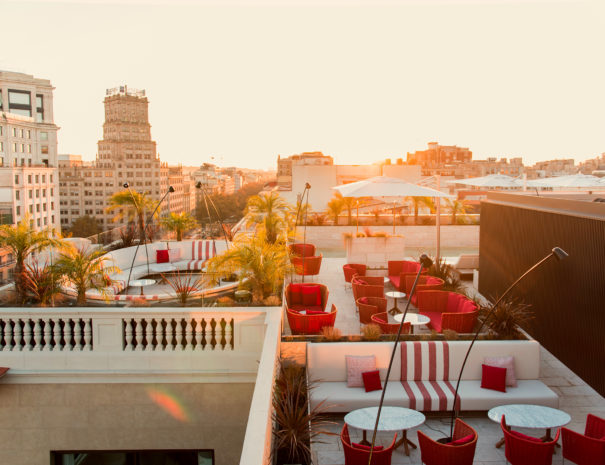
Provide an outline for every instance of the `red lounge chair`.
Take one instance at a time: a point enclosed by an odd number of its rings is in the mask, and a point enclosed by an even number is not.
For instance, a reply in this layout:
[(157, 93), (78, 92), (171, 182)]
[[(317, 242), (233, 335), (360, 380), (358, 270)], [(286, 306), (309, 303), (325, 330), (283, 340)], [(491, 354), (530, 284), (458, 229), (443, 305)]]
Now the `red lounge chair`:
[(291, 255), (296, 256), (302, 257), (303, 256), (307, 257), (311, 257), (315, 255), (316, 248), (313, 244), (303, 243), (295, 243), (288, 246)]
[(9, 368), (7, 367), (0, 367), (0, 378), (2, 378), (9, 370)]
[[(413, 296), (411, 302), (413, 305), (417, 306), (417, 294), (422, 291), (433, 290), (441, 290), (444, 285), (444, 281), (439, 278), (427, 275), (421, 275), (418, 280), (418, 282)], [(411, 292), (416, 276), (415, 274), (413, 275), (406, 275), (404, 283), (404, 292), (409, 296)]]
[(318, 256), (291, 256), (290, 260), (294, 268), (295, 273), (300, 276), (315, 276), (319, 274), (321, 266), (322, 258), (322, 253)]
[[(405, 292), (404, 288), (406, 277), (410, 275), (415, 277), (421, 267), (420, 263), (411, 261), (388, 261), (388, 275), (389, 279), (396, 289), (401, 292)], [(427, 270), (423, 268), (422, 274), (426, 274)]]
[(605, 464), (605, 420), (594, 415), (588, 413), (584, 435), (563, 427), (562, 432), (563, 457), (568, 460), (578, 465)]
[(421, 455), (422, 463), (428, 465), (473, 465), (474, 457), (478, 437), (477, 432), (467, 424), (457, 417), (455, 424), (453, 436), (454, 441), (464, 438), (470, 435), (474, 436), (470, 441), (460, 445), (444, 444), (434, 441), (421, 431), (417, 431)]
[(442, 332), (445, 329), (453, 330), (459, 333), (471, 333), (475, 324), (478, 312), (477, 305), (471, 300), (464, 295), (447, 291), (431, 290), (429, 291), (422, 291), (417, 293), (417, 304), (419, 313), (429, 317), (431, 320), (428, 326), (438, 332)]
[(503, 415), (501, 421), (501, 428), (504, 434), (505, 444), (505, 455), (508, 462), (512, 465), (551, 465), (555, 445), (559, 438), (560, 433), (560, 429), (558, 429), (554, 439), (549, 442), (544, 442), (521, 438), (510, 431), (505, 422), (505, 416)]
[[(315, 283), (291, 283), (287, 285), (285, 292), (285, 299), (287, 308), (298, 311), (303, 310), (308, 310), (325, 311), (328, 301), (329, 291), (326, 285)], [(319, 287), (321, 298), (321, 305), (304, 303), (302, 299), (303, 288), (312, 288), (315, 287)], [(293, 292), (293, 289), (299, 289), (301, 292)]]
[(372, 458), (370, 464), (368, 464), (370, 455), (370, 451), (363, 448), (359, 448), (353, 445), (350, 439), (348, 430), (348, 426), (345, 422), (341, 434), (341, 440), (343, 447), (345, 458), (345, 465), (391, 465), (391, 459), (397, 437), (396, 433), (391, 444), (387, 447), (380, 450), (374, 450), (372, 453)]
[[(388, 314), (389, 313), (385, 312), (372, 315), (371, 318), (372, 323), (379, 325), (383, 334), (397, 334), (400, 324), (398, 323), (388, 323)], [(404, 323), (401, 334), (410, 334), (411, 323)]]
[(350, 263), (352, 264), (347, 264), (343, 265), (343, 270), (346, 283), (351, 283), (352, 278), (356, 274), (359, 276), (365, 276), (366, 272), (366, 265), (362, 264), (356, 264)]
[(366, 276), (362, 277), (355, 275), (351, 282), (353, 290), (353, 295), (356, 302), (361, 297), (384, 297), (384, 279), (381, 277), (370, 277)]
[(372, 323), (371, 316), (378, 313), (382, 313), (386, 312), (387, 303), (387, 299), (382, 297), (361, 297), (356, 301), (359, 312), (359, 319), (361, 324), (368, 324)]
[(290, 328), (293, 335), (299, 335), (320, 334), (323, 327), (333, 327), (337, 313), (336, 305), (332, 305), (330, 313), (326, 312), (319, 314), (302, 314), (297, 311), (287, 308), (287, 317)]

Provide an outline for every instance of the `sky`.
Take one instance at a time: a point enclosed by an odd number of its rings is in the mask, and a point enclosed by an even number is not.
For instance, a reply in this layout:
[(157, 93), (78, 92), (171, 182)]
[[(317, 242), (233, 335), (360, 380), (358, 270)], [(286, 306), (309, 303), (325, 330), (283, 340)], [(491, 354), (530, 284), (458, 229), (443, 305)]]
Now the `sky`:
[(0, 69), (27, 73), (51, 80), (54, 90), (55, 123), (59, 126), (59, 153), (75, 153), (94, 160), (98, 140), (102, 138), (104, 89), (124, 84), (147, 91), (152, 134), (163, 162), (197, 165), (212, 161), (224, 166), (275, 169), (277, 157), (317, 150), (334, 157), (337, 164), (363, 164), (390, 158), (405, 158), (407, 152), (426, 149), (428, 141), (471, 148), (474, 158), (522, 156), (525, 165), (552, 158), (592, 159), (605, 151), (605, 1), (431, 0), (352, 1), (340, 0), (206, 1), (202, 0), (50, 1), (0, 0), (3, 42)]

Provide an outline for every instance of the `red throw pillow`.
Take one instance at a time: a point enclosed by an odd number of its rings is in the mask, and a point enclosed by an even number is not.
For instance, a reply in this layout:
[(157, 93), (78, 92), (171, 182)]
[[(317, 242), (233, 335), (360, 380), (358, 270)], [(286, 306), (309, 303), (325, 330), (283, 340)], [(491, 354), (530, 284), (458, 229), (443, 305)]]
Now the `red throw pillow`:
[(357, 279), (357, 283), (360, 284), (364, 285), (368, 285), (368, 282), (364, 280), (360, 279)]
[(306, 310), (306, 314), (309, 315), (325, 315), (329, 312), (326, 312), (318, 310)]
[(541, 439), (526, 435), (522, 433), (515, 431), (511, 430), (510, 433), (511, 435), (521, 439), (527, 440), (532, 442), (541, 443), (542, 441)]
[(291, 305), (301, 305), (303, 304), (302, 299), (302, 288), (301, 284), (292, 283), (291, 285), (290, 283), (290, 301)]
[(481, 388), (489, 389), (498, 391), (502, 392), (506, 392), (506, 368), (496, 367), (482, 364), (482, 373)]
[(367, 297), (361, 297), (359, 300), (360, 303), (364, 304), (368, 304), (369, 300)]
[[(370, 446), (364, 445), (357, 443), (352, 443), (352, 445), (353, 447), (361, 450), (370, 451), (371, 449), (371, 447)], [(373, 450), (375, 451), (379, 451), (383, 450), (383, 446), (377, 446), (375, 445)]]
[(169, 251), (167, 250), (157, 250), (156, 253), (156, 263), (168, 263), (169, 261)]
[(321, 297), (321, 293), (320, 286), (316, 285), (310, 286), (302, 286), (302, 304), (304, 305), (313, 306), (317, 305), (322, 306)]
[(458, 446), (466, 444), (471, 442), (474, 438), (474, 434), (471, 433), (471, 434), (450, 442), (450, 443), (447, 444), (454, 446)]
[(362, 373), (362, 377), (364, 386), (366, 392), (369, 392), (378, 390), (382, 390), (381, 380), (380, 379), (379, 370), (375, 370)]

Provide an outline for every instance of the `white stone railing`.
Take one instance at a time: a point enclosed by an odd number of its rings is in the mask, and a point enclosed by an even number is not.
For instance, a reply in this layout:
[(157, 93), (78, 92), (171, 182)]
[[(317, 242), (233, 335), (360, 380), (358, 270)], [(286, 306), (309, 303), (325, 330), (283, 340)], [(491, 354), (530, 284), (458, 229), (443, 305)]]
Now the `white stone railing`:
[(0, 366), (9, 367), (11, 376), (7, 380), (22, 378), (19, 382), (28, 382), (27, 376), (42, 379), (43, 375), (103, 378), (103, 382), (127, 382), (132, 374), (137, 381), (145, 382), (139, 375), (153, 373), (166, 382), (172, 375), (180, 382), (187, 382), (191, 374), (216, 381), (237, 377), (243, 382), (254, 382), (265, 337), (267, 308), (223, 308), (19, 308), (5, 309), (0, 312)]

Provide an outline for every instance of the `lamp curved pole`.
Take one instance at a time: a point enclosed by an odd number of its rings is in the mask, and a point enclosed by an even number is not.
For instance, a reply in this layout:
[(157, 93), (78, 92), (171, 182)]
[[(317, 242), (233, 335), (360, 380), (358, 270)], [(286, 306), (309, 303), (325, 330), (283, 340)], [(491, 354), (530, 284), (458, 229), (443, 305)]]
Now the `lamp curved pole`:
[[(306, 238), (307, 220), (309, 197), (310, 187), (311, 189), (310, 183), (306, 183), (305, 188), (307, 192), (304, 223), (303, 244), (307, 245), (306, 244)], [(305, 249), (303, 246), (302, 269), (302, 282), (305, 283), (305, 258), (306, 256)], [(301, 197), (301, 207), (302, 205), (302, 199)]]
[[(130, 194), (138, 214), (141, 215), (140, 207), (129, 186), (129, 182), (123, 183), (124, 188), (128, 190), (129, 194)], [(128, 289), (133, 267), (134, 265), (140, 244), (140, 240), (135, 250), (131, 264), (126, 286), (126, 289)], [(145, 225), (143, 225), (144, 240), (146, 240)]]
[(450, 437), (445, 439), (451, 439), (453, 435), (454, 422), (457, 415), (458, 393), (459, 388), (463, 372), (471, 350), (481, 331), (499, 304), (516, 286), (522, 280), (533, 271), (554, 256), (559, 262), (569, 256), (564, 250), (558, 247), (554, 247), (549, 255), (543, 258), (531, 267), (509, 286), (491, 307), (490, 311), (483, 320), (479, 328), (476, 332), (467, 351), (460, 370), (454, 395), (454, 400), (450, 424)]
[(408, 310), (420, 276), (424, 268), (430, 268), (433, 262), (426, 254), (422, 254), (419, 259), (421, 265), (416, 276), (404, 311), (401, 322), (399, 326), (386, 375), (385, 382), (382, 391), (377, 413), (376, 420), (373, 432), (368, 463), (370, 465), (372, 458), (380, 416), (389, 379), (397, 347)]
[(311, 187), (309, 183), (306, 183), (300, 198), (300, 201), (297, 210), (295, 221), (294, 235), (296, 236), (297, 226), (300, 212), (305, 195), (306, 191)]

